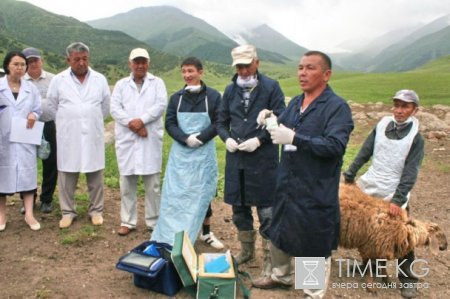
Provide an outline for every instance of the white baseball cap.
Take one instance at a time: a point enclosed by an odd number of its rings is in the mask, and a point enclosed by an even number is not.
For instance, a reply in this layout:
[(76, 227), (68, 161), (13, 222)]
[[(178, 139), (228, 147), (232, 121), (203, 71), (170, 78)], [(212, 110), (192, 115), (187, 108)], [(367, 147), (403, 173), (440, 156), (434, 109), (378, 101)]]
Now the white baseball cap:
[(253, 60), (253, 59), (257, 58), (257, 54), (256, 49), (253, 45), (242, 45), (232, 49), (231, 54), (233, 60), (232, 65), (233, 66), (237, 65), (238, 64), (250, 64)]
[(130, 54), (129, 59), (131, 61), (135, 59), (140, 57), (145, 58), (149, 60), (150, 60), (150, 57), (146, 49), (140, 48), (136, 48), (132, 50)]

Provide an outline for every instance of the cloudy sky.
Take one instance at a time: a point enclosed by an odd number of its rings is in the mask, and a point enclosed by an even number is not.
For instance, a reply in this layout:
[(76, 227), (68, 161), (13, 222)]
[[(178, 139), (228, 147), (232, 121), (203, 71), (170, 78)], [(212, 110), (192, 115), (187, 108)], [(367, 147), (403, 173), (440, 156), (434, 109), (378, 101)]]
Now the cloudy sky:
[(124, 1), (116, 0), (24, 0), (51, 12), (73, 17), (82, 21), (92, 20), (111, 16), (140, 7), (163, 5), (175, 6), (187, 13), (204, 20), (226, 34), (231, 36), (237, 32), (244, 31), (265, 23), (298, 44), (307, 48), (325, 51), (337, 51), (343, 42), (358, 40), (370, 40), (390, 31), (428, 23), (442, 16), (450, 14), (450, 0), (391, 0), (387, 1), (373, 0), (128, 0)]

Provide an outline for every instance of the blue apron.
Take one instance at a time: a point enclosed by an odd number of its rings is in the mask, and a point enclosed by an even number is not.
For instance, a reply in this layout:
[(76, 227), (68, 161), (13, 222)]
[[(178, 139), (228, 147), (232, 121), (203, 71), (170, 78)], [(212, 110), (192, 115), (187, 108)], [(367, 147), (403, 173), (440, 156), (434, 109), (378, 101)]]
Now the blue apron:
[[(170, 151), (163, 184), (161, 198), (160, 212), (157, 224), (152, 234), (151, 239), (173, 245), (174, 239), (174, 235), (178, 232), (183, 230), (187, 232), (193, 245), (204, 220), (210, 201), (215, 197), (216, 192), (218, 175), (215, 144), (214, 139), (212, 139), (205, 144), (197, 148), (191, 148), (183, 145), (178, 142), (173, 143)], [(179, 126), (186, 134), (191, 134), (199, 132), (209, 126), (211, 123), (208, 112), (208, 106), (207, 97), (205, 97), (206, 107), (206, 112), (197, 113), (187, 112), (179, 112), (180, 105), (182, 100), (181, 95), (177, 110), (177, 118)]]

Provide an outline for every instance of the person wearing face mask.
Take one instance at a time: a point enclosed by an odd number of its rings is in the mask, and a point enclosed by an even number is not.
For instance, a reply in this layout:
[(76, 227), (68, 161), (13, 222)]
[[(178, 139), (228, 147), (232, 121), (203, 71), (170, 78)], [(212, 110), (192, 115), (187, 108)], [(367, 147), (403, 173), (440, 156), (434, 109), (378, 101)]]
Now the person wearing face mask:
[(203, 66), (200, 60), (194, 57), (187, 57), (181, 64), (181, 74), (185, 83), (184, 87), (171, 96), (166, 113), (165, 126), (167, 132), (174, 140), (169, 154), (162, 191), (160, 214), (158, 222), (152, 235), (152, 240), (173, 244), (175, 233), (184, 230), (189, 236), (192, 243), (196, 240), (200, 230), (202, 228), (201, 240), (217, 249), (223, 249), (223, 245), (210, 230), (209, 224), (212, 213), (210, 205), (211, 200), (215, 197), (218, 177), (215, 143), (214, 138), (217, 134), (216, 123), (221, 96), (219, 92), (209, 87), (201, 80), (203, 73)]
[[(390, 202), (390, 215), (399, 215), (402, 207), (409, 212), (408, 205), (411, 191), (417, 179), (419, 169), (424, 156), (424, 140), (419, 131), (419, 122), (414, 115), (418, 112), (419, 98), (415, 91), (404, 89), (398, 91), (393, 98), (393, 115), (384, 117), (377, 124), (365, 141), (358, 154), (350, 166), (343, 174), (345, 182), (349, 184), (355, 183), (355, 178), (360, 168), (372, 158), (371, 165), (367, 171), (356, 180), (356, 184), (367, 194), (381, 198)], [(414, 260), (414, 251), (412, 251), (399, 261), (400, 269), (398, 276), (402, 284), (414, 286), (419, 280), (410, 270)], [(413, 298), (417, 296), (417, 291), (415, 287), (401, 287), (401, 293), (404, 298)]]
[(268, 245), (268, 230), (272, 217), (272, 204), (274, 199), (276, 180), (276, 172), (279, 162), (279, 155), (278, 146), (273, 144), (268, 131), (258, 125), (257, 120), (260, 111), (265, 109), (278, 116), (285, 110), (285, 98), (278, 82), (258, 72), (259, 62), (255, 46), (249, 45), (241, 45), (231, 50), (232, 64), (236, 69), (236, 73), (224, 92), (217, 124), (217, 130), (220, 137), (225, 143), (227, 151), (226, 156), (224, 201), (232, 206), (233, 222), (238, 230), (238, 237), (241, 247), (241, 252), (235, 257), (239, 265), (254, 258), (256, 234), (252, 213), (252, 207), (256, 207), (260, 225), (259, 232), (262, 237), (264, 252), (264, 268), (271, 269)]

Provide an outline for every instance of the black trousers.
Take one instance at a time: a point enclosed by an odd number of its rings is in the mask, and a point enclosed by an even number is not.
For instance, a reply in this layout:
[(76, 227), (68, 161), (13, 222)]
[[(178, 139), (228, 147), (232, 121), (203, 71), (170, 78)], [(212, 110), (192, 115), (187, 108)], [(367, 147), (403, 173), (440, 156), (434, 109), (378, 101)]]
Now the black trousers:
[(399, 271), (398, 276), (399, 281), (403, 283), (417, 283), (419, 279), (414, 274), (411, 270), (413, 263), (415, 259), (414, 251), (410, 251), (404, 258), (399, 259), (398, 264), (399, 262), (401, 271)]
[(42, 161), (43, 168), (42, 175), (42, 182), (40, 200), (43, 203), (48, 203), (52, 202), (54, 192), (56, 187), (57, 181), (58, 172), (57, 167), (57, 155), (56, 132), (55, 121), (49, 121), (45, 122), (43, 131), (44, 137), (50, 144), (51, 152), (48, 158)]

